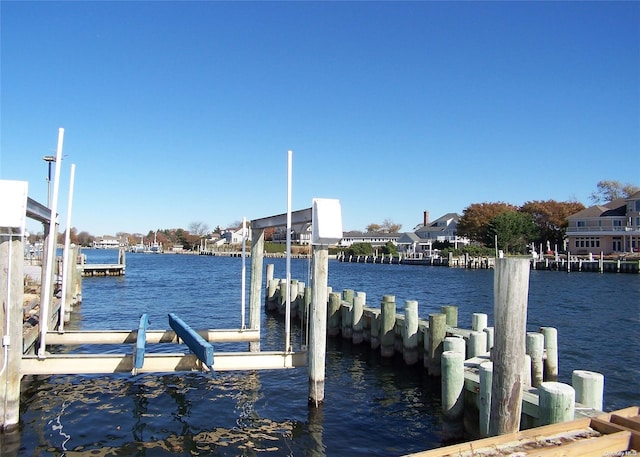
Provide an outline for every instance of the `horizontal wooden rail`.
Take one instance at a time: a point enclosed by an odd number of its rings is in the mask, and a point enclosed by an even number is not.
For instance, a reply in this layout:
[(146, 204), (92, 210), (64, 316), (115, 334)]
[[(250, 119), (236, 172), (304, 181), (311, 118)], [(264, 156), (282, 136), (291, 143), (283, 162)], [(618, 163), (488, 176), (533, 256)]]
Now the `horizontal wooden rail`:
[[(84, 374), (102, 374), (120, 372), (131, 372), (133, 368), (133, 358), (131, 354), (63, 354), (61, 355), (51, 355), (44, 359), (40, 359), (36, 356), (24, 356), (21, 361), (21, 375)], [(215, 368), (217, 372), (226, 371), (299, 368), (307, 366), (307, 352), (248, 352), (234, 353), (216, 353)], [(140, 369), (136, 370), (138, 374), (142, 373), (192, 371), (202, 371), (202, 365), (194, 354), (176, 353), (168, 354), (146, 353), (144, 366)]]

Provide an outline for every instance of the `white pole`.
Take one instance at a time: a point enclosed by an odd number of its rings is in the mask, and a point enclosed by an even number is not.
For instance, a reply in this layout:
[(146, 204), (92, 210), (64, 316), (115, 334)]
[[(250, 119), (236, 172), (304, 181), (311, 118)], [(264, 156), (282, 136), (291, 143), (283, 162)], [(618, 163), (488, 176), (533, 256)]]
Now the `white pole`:
[[(291, 284), (291, 210), (292, 164), (292, 151), (288, 150), (287, 177), (287, 196), (286, 247), (286, 273), (287, 291), (289, 291)], [(291, 304), (290, 293), (286, 293), (285, 323), (285, 352), (289, 352), (291, 350), (290, 339), (290, 310)]]
[[(59, 317), (59, 326), (58, 330), (61, 334), (64, 330), (64, 320), (65, 314), (66, 294), (68, 286), (69, 273), (71, 265), (69, 264), (70, 246), (71, 217), (73, 197), (74, 184), (75, 168), (75, 164), (72, 164), (70, 174), (70, 183), (68, 199), (68, 204), (65, 239), (63, 263), (62, 288), (62, 296)], [(73, 264), (75, 266), (75, 258)]]
[(58, 200), (59, 180), (62, 156), (62, 151), (64, 132), (64, 128), (59, 128), (54, 181), (53, 195), (51, 211), (51, 220), (49, 226), (46, 269), (44, 277), (45, 279), (41, 293), (40, 326), (40, 342), (38, 352), (38, 358), (45, 358), (45, 349), (46, 343), (45, 339), (47, 331), (49, 316), (49, 309), (52, 291), (52, 274), (55, 257), (55, 251), (57, 242), (56, 236), (57, 202)]
[(246, 250), (245, 246), (246, 242), (246, 217), (243, 217), (242, 228), (242, 271), (241, 280), (241, 329), (245, 329), (245, 299), (246, 291), (245, 293), (246, 271)]

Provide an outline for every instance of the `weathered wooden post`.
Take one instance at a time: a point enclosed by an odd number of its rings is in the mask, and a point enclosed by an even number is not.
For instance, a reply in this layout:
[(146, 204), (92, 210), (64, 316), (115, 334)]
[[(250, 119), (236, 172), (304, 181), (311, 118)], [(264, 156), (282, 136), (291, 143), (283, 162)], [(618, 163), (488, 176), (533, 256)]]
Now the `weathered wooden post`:
[(446, 316), (446, 326), (453, 327), (457, 327), (458, 323), (458, 307), (454, 305), (443, 305), (440, 312)]
[(487, 327), (483, 329), (483, 332), (487, 334), (487, 344), (486, 351), (489, 352), (493, 348), (494, 344), (494, 327)]
[(486, 353), (487, 341), (487, 333), (480, 331), (471, 331), (469, 335), (469, 342), (468, 357), (470, 358), (477, 357)]
[[(312, 285), (313, 290), (310, 314), (309, 348), (308, 353), (309, 385), (309, 402), (317, 407), (324, 401), (325, 366), (327, 330), (328, 258), (328, 245), (338, 242), (343, 236), (340, 204), (338, 200), (320, 199), (314, 199), (312, 209), (312, 238), (313, 262)], [(338, 293), (338, 304), (340, 295)]]
[(418, 302), (414, 300), (406, 300), (404, 308), (405, 312), (405, 326), (403, 336), (403, 357), (406, 364), (411, 366), (417, 363), (418, 359)]
[(381, 305), (381, 329), (380, 333), (381, 349), (381, 357), (393, 357), (395, 352), (394, 343), (395, 345), (395, 334), (394, 330), (396, 317), (396, 304), (394, 295), (384, 295)]
[(445, 440), (459, 439), (463, 434), (464, 395), (463, 397), (464, 379), (464, 357), (462, 353), (451, 351), (446, 351), (442, 353), (441, 360), (442, 373), (441, 382), (441, 397), (444, 420), (444, 426), (443, 431), (445, 435)]
[[(260, 302), (262, 287), (262, 274), (264, 258), (264, 229), (258, 228), (252, 228), (251, 247), (251, 264), (249, 308), (249, 328), (260, 331), (261, 316), (260, 313)], [(260, 352), (260, 341), (253, 341), (249, 343), (249, 352)], [(273, 276), (273, 264), (267, 265), (267, 276), (270, 268), (271, 276)]]
[(366, 292), (357, 292), (354, 298), (353, 303), (353, 327), (352, 340), (353, 344), (362, 344), (364, 337), (363, 333), (364, 321), (363, 313), (364, 311), (364, 307), (366, 300)]
[[(4, 234), (0, 236), (0, 297), (5, 306), (0, 306), (0, 328), (4, 329), (1, 343), (0, 388), (0, 408), (2, 423), (2, 430), (10, 430), (18, 426), (19, 422), (20, 390), (20, 363), (22, 356), (22, 306), (24, 290), (24, 282), (23, 241)], [(4, 330), (5, 322), (10, 326)]]
[(558, 352), (557, 329), (553, 327), (541, 327), (540, 331), (544, 336), (544, 347), (546, 354), (546, 358), (544, 364), (544, 381), (557, 381), (559, 369), (558, 366)]
[(462, 353), (463, 357), (463, 360), (466, 360), (466, 343), (463, 337), (455, 336), (451, 336), (449, 337), (445, 337), (443, 344), (443, 351), (445, 352), (449, 351)]
[(3, 198), (0, 202), (0, 365), (0, 433), (16, 429), (19, 425), (21, 365), (23, 347), (22, 338), (24, 287), (24, 245), (23, 238), (27, 208), (28, 183), (23, 181), (0, 181), (0, 194)]
[(531, 385), (534, 387), (538, 387), (543, 381), (543, 375), (544, 367), (543, 363), (544, 343), (544, 337), (541, 333), (527, 332), (526, 337), (526, 352), (531, 358), (531, 365), (530, 369), (531, 373)]
[(441, 374), (441, 361), (443, 350), (443, 345), (446, 334), (446, 314), (429, 314), (428, 347), (428, 360), (427, 370), (429, 375), (438, 376)]
[(599, 411), (603, 410), (604, 376), (600, 373), (582, 370), (574, 370), (572, 374), (572, 385), (575, 390), (575, 401), (586, 407)]
[(309, 347), (308, 351), (309, 375), (309, 401), (316, 405), (324, 401), (325, 363), (327, 327), (327, 292), (328, 270), (328, 246), (313, 246), (313, 268), (312, 297), (310, 313)]
[(495, 332), (493, 355), (493, 381), (491, 399), (490, 435), (497, 435), (518, 432), (522, 407), (523, 369), (522, 361), (525, 355), (525, 340), (528, 297), (529, 263), (527, 258), (497, 258), (494, 276), (494, 310)]
[(479, 367), (479, 401), (478, 405), (479, 411), (479, 433), (481, 437), (488, 437), (490, 432), (489, 427), (490, 427), (491, 395), (493, 375), (493, 362), (483, 362)]
[(341, 334), (343, 338), (351, 340), (353, 333), (353, 307), (354, 289), (345, 289), (342, 293), (342, 301), (347, 303), (345, 306), (341, 305)]
[(341, 294), (336, 292), (329, 293), (328, 312), (328, 326), (327, 333), (329, 337), (334, 337), (340, 334), (341, 328)]

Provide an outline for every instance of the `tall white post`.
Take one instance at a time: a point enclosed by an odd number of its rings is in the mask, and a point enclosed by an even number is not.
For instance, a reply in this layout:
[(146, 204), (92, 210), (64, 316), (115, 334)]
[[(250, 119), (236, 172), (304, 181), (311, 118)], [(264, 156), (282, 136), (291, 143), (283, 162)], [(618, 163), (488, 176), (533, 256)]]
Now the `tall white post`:
[[(289, 290), (291, 283), (291, 220), (292, 204), (291, 199), (292, 189), (292, 151), (288, 150), (287, 171), (287, 206), (286, 229), (286, 274), (287, 290)], [(290, 331), (290, 325), (291, 305), (290, 294), (287, 294), (285, 312), (285, 352), (291, 352)]]
[(45, 280), (41, 292), (41, 303), (39, 324), (40, 336), (40, 342), (37, 356), (42, 359), (46, 356), (45, 352), (46, 342), (46, 334), (48, 330), (49, 310), (52, 294), (52, 277), (53, 267), (55, 259), (57, 222), (57, 206), (59, 187), (59, 181), (61, 164), (64, 133), (64, 129), (60, 127), (59, 131), (56, 158), (53, 194), (51, 212), (51, 218), (48, 237), (46, 271), (44, 276)]
[[(69, 273), (71, 267), (69, 258), (70, 256), (70, 241), (71, 219), (74, 186), (75, 168), (75, 164), (71, 164), (70, 185), (68, 199), (68, 205), (65, 238), (63, 264), (61, 300), (59, 316), (59, 323), (58, 332), (64, 332), (64, 322), (66, 303), (68, 284), (70, 277)], [(75, 257), (73, 260), (73, 265), (75, 268)]]
[(243, 217), (242, 226), (242, 256), (241, 279), (241, 329), (245, 329), (245, 309), (246, 293), (245, 289), (246, 285), (246, 226), (246, 217)]

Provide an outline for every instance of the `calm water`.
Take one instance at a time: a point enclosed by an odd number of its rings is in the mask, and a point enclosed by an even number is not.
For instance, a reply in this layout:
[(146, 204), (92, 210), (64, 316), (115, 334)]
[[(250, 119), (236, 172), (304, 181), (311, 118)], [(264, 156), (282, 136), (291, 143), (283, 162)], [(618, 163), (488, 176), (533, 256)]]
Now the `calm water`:
[[(156, 375), (62, 376), (41, 377), (23, 383), (20, 433), (11, 437), (15, 444), (5, 443), (1, 455), (38, 456), (171, 456), (175, 455), (364, 456), (392, 456), (441, 446), (441, 413), (439, 380), (430, 379), (419, 369), (408, 369), (396, 361), (382, 361), (375, 353), (339, 340), (329, 340), (325, 404), (317, 410), (307, 406), (307, 376), (306, 369), (215, 374), (169, 373)], [(536, 331), (540, 325), (558, 327), (561, 382), (570, 382), (572, 369), (594, 370), (605, 374), (605, 409), (612, 410), (640, 404), (640, 325), (640, 275), (531, 272), (528, 314), (528, 330)], [(175, 312), (195, 328), (230, 328), (240, 326), (240, 259), (198, 256), (128, 254), (126, 277), (84, 278), (83, 303), (67, 328), (88, 329), (134, 329), (143, 312), (149, 313), (152, 329), (168, 328), (167, 312)], [(377, 307), (385, 294), (395, 295), (400, 313), (405, 299), (418, 299), (421, 317), (440, 310), (441, 304), (459, 305), (459, 325), (470, 328), (472, 312), (486, 312), (492, 324), (493, 271), (398, 265), (342, 264), (331, 260), (329, 267), (329, 283), (336, 292), (348, 288), (367, 293), (367, 305)], [(281, 320), (263, 315), (262, 350), (282, 350), (283, 344)], [(116, 262), (116, 251), (86, 251), (89, 263)], [(308, 261), (292, 260), (292, 277), (308, 283)], [(74, 347), (73, 352), (131, 352), (131, 347)], [(265, 263), (275, 263), (275, 277), (285, 277), (285, 261), (267, 259)], [(214, 345), (216, 350), (246, 350), (246, 345)], [(175, 351), (175, 347), (156, 345), (149, 351)], [(294, 347), (302, 339), (298, 328), (293, 331)]]

